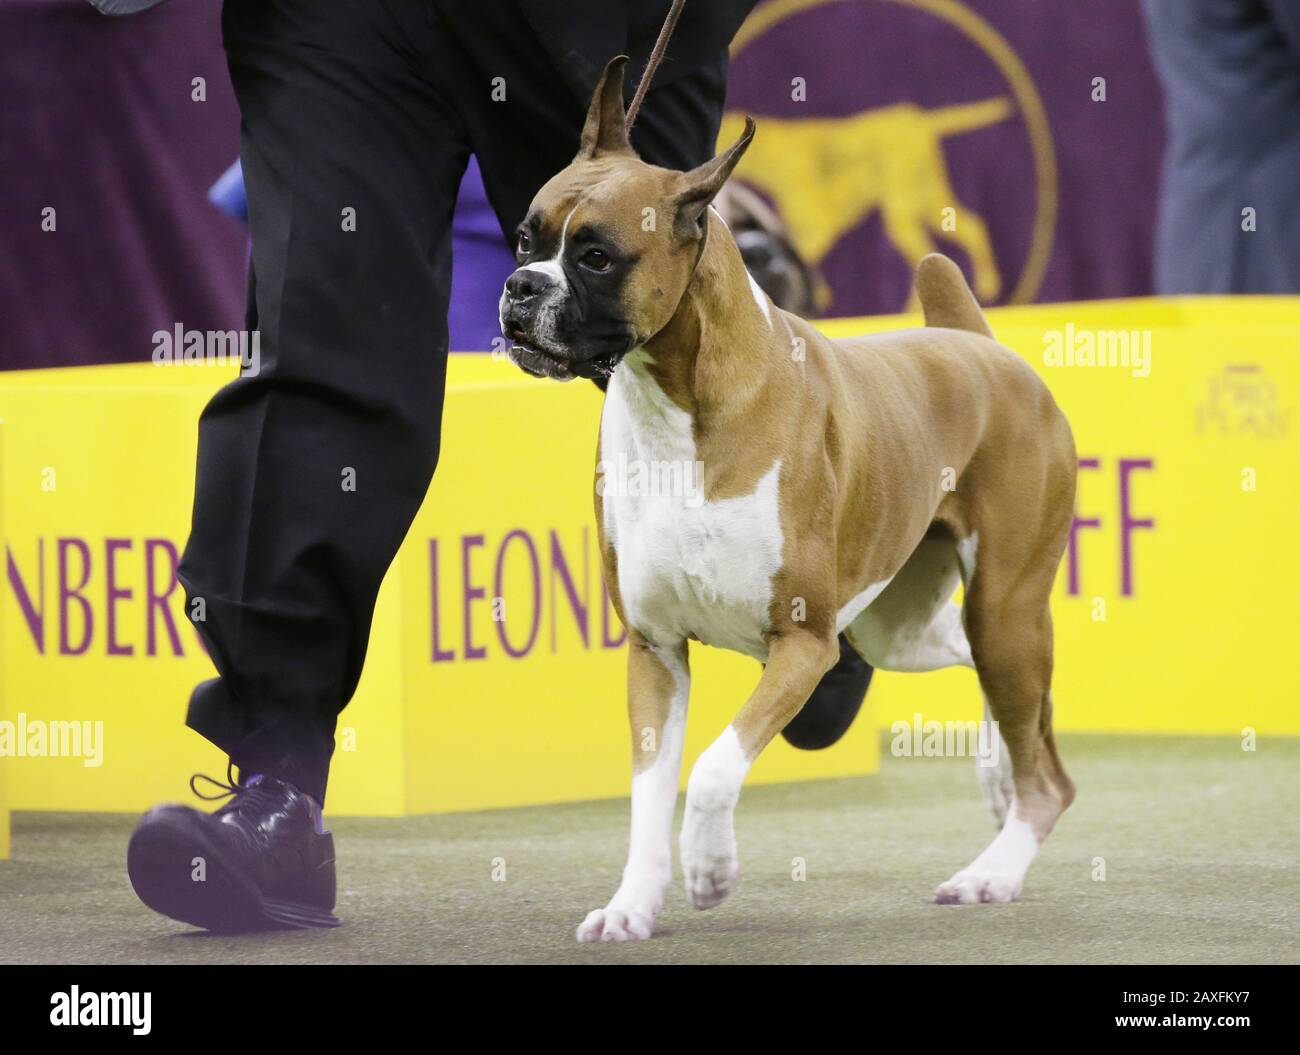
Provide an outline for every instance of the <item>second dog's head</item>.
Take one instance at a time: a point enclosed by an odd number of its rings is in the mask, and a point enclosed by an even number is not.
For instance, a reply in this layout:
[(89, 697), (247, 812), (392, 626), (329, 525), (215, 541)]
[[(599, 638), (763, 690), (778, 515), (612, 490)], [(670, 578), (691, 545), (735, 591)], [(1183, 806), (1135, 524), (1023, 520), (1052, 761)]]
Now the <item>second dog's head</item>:
[(519, 265), (506, 282), (499, 303), (500, 324), (513, 361), (531, 375), (567, 380), (576, 376), (607, 379), (628, 352), (660, 331), (675, 314), (703, 248), (709, 206), (752, 139), (755, 125), (748, 119), (742, 137), (729, 149), (691, 172), (679, 172), (644, 164), (630, 146), (624, 114), (623, 79), (625, 56), (608, 63), (591, 103), (574, 161), (540, 188), (517, 232), (516, 257)]

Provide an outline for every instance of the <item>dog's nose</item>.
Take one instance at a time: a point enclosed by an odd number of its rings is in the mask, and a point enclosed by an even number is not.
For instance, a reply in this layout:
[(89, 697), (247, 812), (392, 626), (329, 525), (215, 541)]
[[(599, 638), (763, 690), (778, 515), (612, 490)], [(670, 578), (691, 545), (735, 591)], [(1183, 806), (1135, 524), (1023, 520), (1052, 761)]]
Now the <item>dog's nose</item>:
[(533, 269), (521, 268), (513, 273), (507, 280), (505, 286), (507, 292), (512, 300), (518, 302), (527, 300), (544, 291), (550, 283), (546, 275)]

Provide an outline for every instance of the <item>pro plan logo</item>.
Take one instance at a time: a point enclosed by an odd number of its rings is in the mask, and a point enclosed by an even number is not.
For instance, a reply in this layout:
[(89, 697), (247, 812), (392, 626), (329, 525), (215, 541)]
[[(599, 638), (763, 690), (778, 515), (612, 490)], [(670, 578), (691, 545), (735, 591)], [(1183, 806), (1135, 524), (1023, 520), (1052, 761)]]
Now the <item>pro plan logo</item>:
[(83, 992), (74, 984), (68, 992), (55, 992), (51, 997), (50, 1023), (54, 1026), (94, 1026), (129, 1027), (134, 1035), (148, 1035), (151, 1029), (151, 993), (121, 992), (112, 993)]
[[(747, 112), (758, 120), (758, 133), (737, 169), (737, 176), (773, 203), (801, 257), (822, 275), (817, 308), (832, 315), (903, 308), (915, 267), (927, 253), (941, 251), (957, 256), (982, 303), (1031, 303), (1044, 280), (1058, 210), (1056, 161), (1045, 108), (1025, 65), (1003, 36), (963, 0), (773, 0), (755, 9), (733, 41), (730, 108), (721, 125), (719, 146), (735, 141)], [(895, 305), (838, 303), (866, 272), (898, 293)]]
[(1252, 436), (1264, 438), (1281, 438), (1287, 436), (1291, 415), (1290, 409), (1281, 404), (1278, 383), (1268, 376), (1258, 363), (1225, 364), (1220, 374), (1210, 379), (1205, 399), (1196, 409), (1196, 427), (1198, 433), (1219, 436)]

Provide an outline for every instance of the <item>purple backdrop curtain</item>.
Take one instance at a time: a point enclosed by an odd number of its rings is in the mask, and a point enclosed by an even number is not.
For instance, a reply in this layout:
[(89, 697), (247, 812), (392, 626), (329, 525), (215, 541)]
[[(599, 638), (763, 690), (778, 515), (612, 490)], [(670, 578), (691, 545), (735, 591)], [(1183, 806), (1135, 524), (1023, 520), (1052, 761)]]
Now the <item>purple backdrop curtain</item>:
[[(780, 18), (736, 50), (728, 109), (760, 117), (760, 135), (745, 165), (759, 165), (764, 142), (777, 146), (773, 171), (743, 170), (782, 211), (809, 207), (822, 227), (818, 264), (824, 279), (822, 311), (841, 315), (899, 310), (907, 302), (909, 253), (928, 242), (953, 255), (973, 274), (969, 218), (984, 222), (999, 281), (995, 302), (1106, 297), (1149, 293), (1158, 174), (1164, 143), (1160, 93), (1134, 0), (1036, 3), (1016, 0), (826, 0)], [(4, 0), (0, 19), (0, 369), (147, 359), (157, 329), (235, 327), (243, 319), (245, 231), (209, 203), (206, 193), (237, 153), (237, 118), (220, 47), (219, 0), (179, 0), (130, 19), (105, 19), (82, 0)], [(797, 125), (808, 117), (842, 120), (829, 139), (802, 138)], [(956, 232), (943, 231), (938, 214), (948, 205), (960, 207)], [(195, 77), (205, 79), (206, 102), (192, 99)], [(41, 230), (46, 208), (55, 210), (56, 231)], [(755, 14), (786, 9), (783, 0), (768, 0)], [(1098, 77), (1105, 78), (1106, 101), (1094, 100)]]
[[(5, 0), (0, 10), (0, 367), (17, 368), (147, 359), (152, 353), (151, 333), (182, 323), (192, 330), (238, 326), (243, 317), (246, 232), (207, 201), (207, 190), (238, 153), (238, 116), (220, 47), (219, 0), (182, 0), (130, 18), (107, 19), (82, 0)], [(54, 209), (55, 231), (42, 231), (43, 209)], [(194, 101), (194, 78), (205, 80), (206, 101)]]
[[(807, 5), (771, 0), (757, 9), (740, 35), (729, 79), (728, 112), (754, 114), (760, 129), (739, 174), (754, 176), (768, 137), (774, 165), (798, 172), (802, 181), (778, 179), (777, 201), (873, 203), (860, 220), (838, 207), (838, 236), (819, 264), (829, 287), (823, 312), (841, 316), (901, 310), (908, 298), (910, 274), (901, 242), (929, 240), (971, 270), (968, 249), (940, 228), (943, 207), (958, 205), (957, 234), (966, 234), (968, 214), (985, 222), (1002, 284), (993, 301), (1086, 299), (1146, 294), (1152, 289), (1152, 246), (1164, 136), (1161, 91), (1149, 52), (1141, 9), (1136, 0), (954, 0), (835, 0)], [(825, 137), (800, 137), (790, 130), (810, 118), (836, 119)], [(766, 14), (774, 23), (750, 42), (744, 37)], [(1031, 250), (1045, 254), (1042, 276), (1032, 274)], [(811, 166), (808, 172), (782, 161), (793, 154)], [(1094, 78), (1104, 78), (1105, 101), (1096, 101)], [(909, 103), (924, 113), (902, 112)]]

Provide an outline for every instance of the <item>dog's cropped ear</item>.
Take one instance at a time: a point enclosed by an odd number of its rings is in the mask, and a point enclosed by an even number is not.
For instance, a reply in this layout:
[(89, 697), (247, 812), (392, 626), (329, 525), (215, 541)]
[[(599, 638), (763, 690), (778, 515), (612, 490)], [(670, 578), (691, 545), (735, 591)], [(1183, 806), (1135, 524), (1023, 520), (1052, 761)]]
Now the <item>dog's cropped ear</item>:
[(629, 58), (624, 54), (611, 59), (606, 66), (592, 98), (581, 136), (577, 158), (594, 158), (598, 153), (631, 151), (626, 124), (623, 95), (624, 71)]
[(743, 133), (732, 146), (706, 163), (684, 174), (681, 188), (673, 198), (675, 207), (674, 230), (680, 237), (689, 238), (697, 236), (702, 230), (705, 211), (731, 174), (752, 140), (756, 128), (754, 120), (747, 116)]

